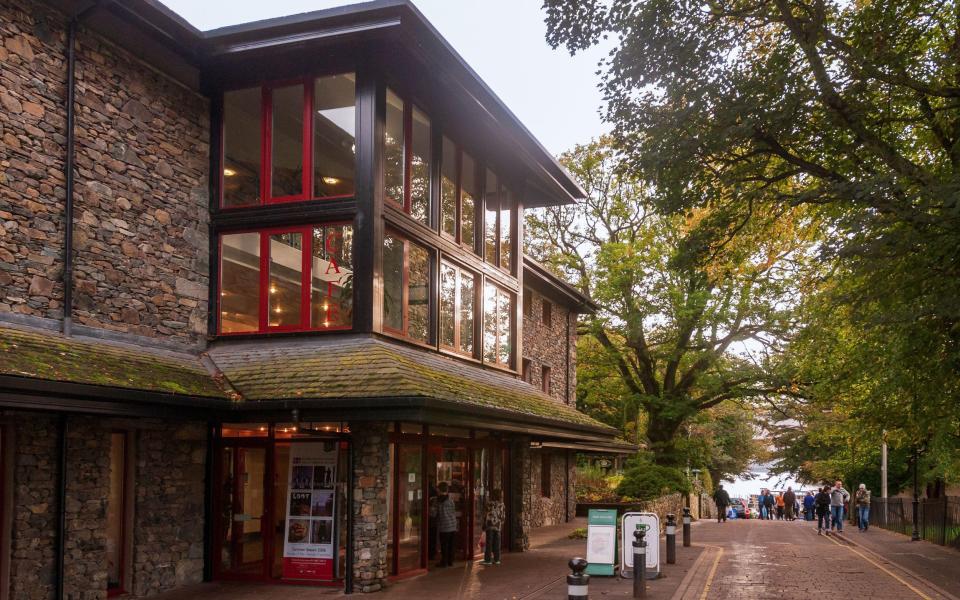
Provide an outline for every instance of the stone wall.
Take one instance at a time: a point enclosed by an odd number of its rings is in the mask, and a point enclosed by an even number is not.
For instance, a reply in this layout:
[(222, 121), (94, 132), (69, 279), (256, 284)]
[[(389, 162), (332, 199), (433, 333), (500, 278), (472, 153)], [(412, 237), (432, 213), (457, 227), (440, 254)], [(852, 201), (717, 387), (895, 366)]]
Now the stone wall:
[[(207, 100), (143, 64), (127, 52), (82, 29), (77, 37), (75, 243), (75, 320), (87, 325), (192, 343), (206, 335), (208, 268), (208, 202), (209, 110)], [(0, 210), (0, 310), (57, 318), (61, 317), (62, 291), (59, 279), (62, 271), (65, 132), (65, 16), (38, 3), (10, 0), (0, 6)]]
[(512, 549), (523, 551), (529, 549), (529, 533), (532, 528), (532, 517), (535, 498), (534, 493), (539, 494), (539, 482), (535, 488), (530, 474), (532, 461), (531, 457), (530, 440), (525, 437), (512, 440), (510, 453), (511, 459), (511, 523)]
[[(576, 333), (577, 315), (564, 306), (546, 298), (536, 290), (525, 288), (523, 293), (530, 296), (530, 312), (523, 315), (523, 358), (530, 360), (531, 375), (528, 381), (538, 389), (542, 389), (542, 366), (550, 366), (550, 395), (559, 401), (574, 405), (576, 396)], [(546, 300), (552, 304), (550, 325), (542, 323), (543, 304)], [(567, 358), (567, 349), (568, 321), (569, 323), (569, 362)], [(567, 394), (569, 375), (569, 398)]]
[[(532, 528), (561, 524), (566, 522), (567, 516), (571, 518), (575, 515), (576, 506), (575, 489), (575, 458), (571, 456), (568, 470), (564, 450), (531, 450), (531, 455), (529, 476), (531, 492), (530, 519), (529, 523)], [(550, 495), (544, 497), (542, 487), (542, 470), (544, 453), (550, 455)]]
[(387, 494), (390, 474), (389, 453), (389, 442), (386, 423), (374, 423), (363, 422), (350, 424), (354, 448), (354, 471), (355, 483), (353, 508), (354, 520), (354, 580), (357, 591), (374, 592), (385, 586), (389, 570), (387, 560), (388, 544), (387, 517)]
[(135, 506), (132, 591), (135, 596), (147, 596), (187, 584), (201, 582), (203, 577), (204, 482), (205, 478), (206, 430), (204, 423), (165, 423), (153, 420), (140, 423), (136, 445)]

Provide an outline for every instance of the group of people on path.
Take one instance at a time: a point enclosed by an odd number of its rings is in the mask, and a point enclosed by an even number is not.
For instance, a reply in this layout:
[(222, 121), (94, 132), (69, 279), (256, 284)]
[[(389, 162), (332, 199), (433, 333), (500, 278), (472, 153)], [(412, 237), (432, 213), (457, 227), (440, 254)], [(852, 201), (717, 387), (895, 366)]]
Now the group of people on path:
[[(429, 516), (431, 523), (435, 523), (439, 542), (440, 560), (435, 567), (442, 568), (454, 566), (455, 542), (459, 525), (455, 502), (450, 493), (449, 483), (441, 482), (437, 487), (435, 493), (432, 489), (429, 501)], [(484, 557), (482, 565), (501, 565), (501, 533), (505, 519), (505, 507), (500, 489), (493, 489), (485, 505), (482, 518)]]
[[(836, 480), (833, 485), (826, 485), (814, 492), (809, 490), (801, 501), (791, 487), (775, 496), (769, 489), (762, 489), (758, 499), (759, 519), (764, 520), (796, 520), (801, 513), (805, 521), (818, 520), (818, 535), (829, 535), (830, 531), (842, 532), (843, 524), (851, 498), (850, 493), (844, 488), (841, 480)], [(858, 527), (861, 532), (868, 531), (871, 493), (862, 482), (852, 499), (856, 506)], [(725, 522), (731, 502), (729, 494), (720, 484), (713, 497), (717, 507), (718, 522)]]

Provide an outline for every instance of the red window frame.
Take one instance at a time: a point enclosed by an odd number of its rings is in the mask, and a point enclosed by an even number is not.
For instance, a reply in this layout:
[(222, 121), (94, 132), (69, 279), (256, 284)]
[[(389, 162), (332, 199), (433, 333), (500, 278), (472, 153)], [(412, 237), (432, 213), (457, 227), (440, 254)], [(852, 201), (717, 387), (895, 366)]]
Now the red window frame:
[[(429, 323), (428, 326), (427, 339), (420, 340), (409, 335), (410, 320), (409, 315), (409, 291), (410, 273), (409, 262), (410, 246), (415, 245), (426, 251), (428, 258), (428, 275), (427, 282), (428, 288), (433, 275), (433, 253), (429, 247), (414, 241), (393, 229), (387, 229), (384, 234), (384, 239), (392, 237), (402, 242), (403, 253), (401, 277), (401, 330), (387, 326), (385, 320), (382, 326), (383, 332), (420, 344), (430, 344)], [(434, 295), (432, 291), (428, 291), (428, 301), (432, 301)], [(432, 311), (428, 309), (428, 314), (432, 318)], [(384, 304), (386, 299), (384, 294)], [(385, 305), (383, 309), (385, 314)]]
[[(331, 331), (347, 331), (352, 329), (352, 324), (348, 326), (310, 327), (311, 293), (311, 278), (313, 247), (313, 228), (353, 225), (352, 221), (336, 221), (304, 225), (246, 229), (223, 232), (218, 238), (217, 336), (251, 335), (284, 332)], [(258, 329), (240, 332), (222, 332), (222, 312), (221, 308), (223, 245), (223, 237), (230, 234), (255, 233), (260, 235), (259, 243), (260, 253), (259, 258)], [(300, 324), (289, 326), (269, 326), (268, 302), (269, 288), (270, 236), (283, 233), (300, 233), (302, 241)]]
[[(454, 309), (454, 346), (445, 345), (439, 332), (440, 324), (439, 314), (443, 309), (442, 300), (439, 293), (437, 294), (438, 316), (437, 320), (438, 338), (438, 344), (441, 349), (464, 356), (475, 357), (479, 348), (477, 332), (477, 308), (483, 304), (478, 297), (481, 290), (481, 279), (478, 274), (451, 261), (441, 259), (439, 267), (442, 287), (442, 272), (444, 267), (454, 268), (456, 275)], [(474, 295), (473, 350), (469, 352), (461, 350), (461, 309), (462, 305), (461, 288), (462, 277), (465, 272), (473, 278), (474, 284), (473, 297)]]
[[(313, 135), (315, 114), (313, 110), (314, 92), (317, 79), (350, 73), (346, 71), (297, 79), (272, 82), (259, 86), (261, 90), (260, 124), (261, 132), (260, 164), (261, 170), (259, 203), (242, 206), (223, 207), (223, 200), (224, 129), (224, 121), (222, 117), (220, 123), (221, 132), (219, 154), (220, 159), (219, 178), (219, 205), (221, 210), (239, 210), (271, 204), (319, 200), (330, 200), (352, 198), (355, 194), (347, 194), (313, 197), (314, 174)], [(273, 102), (273, 90), (301, 84), (303, 91), (302, 172), (301, 190), (299, 194), (274, 197), (272, 193)]]
[[(482, 201), (483, 194), (474, 194), (474, 213), (473, 217), (474, 227), (474, 239), (464, 241), (462, 237), (463, 211), (463, 177), (464, 151), (462, 147), (447, 136), (445, 139), (454, 145), (455, 167), (454, 186), (455, 184), (454, 213), (455, 224), (453, 237), (443, 229), (442, 217), (438, 226), (438, 231), (444, 238), (452, 240), (458, 244), (476, 253), (476, 234), (478, 226), (477, 210)], [(474, 182), (479, 181), (483, 173), (476, 159), (472, 159), (474, 167)], [(444, 153), (440, 152), (441, 161)], [(440, 201), (442, 204), (442, 192)]]
[[(412, 180), (413, 132), (413, 114), (415, 103), (391, 88), (390, 91), (403, 103), (402, 115), (403, 145), (403, 198), (400, 202), (384, 193), (384, 197), (386, 202), (413, 218), (411, 214), (412, 206), (411, 188)], [(428, 206), (432, 201), (432, 186), (428, 185)], [(431, 134), (431, 145), (432, 139), (433, 122), (431, 118), (430, 122)], [(432, 148), (428, 155), (432, 161)], [(417, 107), (419, 111), (426, 115), (425, 111)], [(428, 207), (428, 222), (430, 212)]]

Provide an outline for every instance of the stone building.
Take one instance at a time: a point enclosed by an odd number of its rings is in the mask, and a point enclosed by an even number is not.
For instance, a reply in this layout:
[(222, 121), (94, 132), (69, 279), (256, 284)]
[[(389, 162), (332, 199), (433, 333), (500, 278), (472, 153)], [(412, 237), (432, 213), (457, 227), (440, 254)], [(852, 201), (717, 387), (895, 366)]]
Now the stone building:
[(443, 481), (458, 509), (457, 560), (476, 560), (484, 540), (480, 518), (493, 493), (506, 503), (505, 550), (524, 551), (531, 529), (573, 517), (573, 465), (578, 451), (623, 453), (616, 432), (574, 410), (576, 314), (594, 309), (587, 299), (522, 254), (524, 208), (576, 202), (584, 193), (408, 1), (384, 0), (201, 33), (154, 1), (6, 0), (0, 10), (0, 599), (142, 597), (207, 580), (228, 579), (338, 586), (348, 591), (377, 591), (392, 579), (427, 572), (437, 549), (433, 502)]

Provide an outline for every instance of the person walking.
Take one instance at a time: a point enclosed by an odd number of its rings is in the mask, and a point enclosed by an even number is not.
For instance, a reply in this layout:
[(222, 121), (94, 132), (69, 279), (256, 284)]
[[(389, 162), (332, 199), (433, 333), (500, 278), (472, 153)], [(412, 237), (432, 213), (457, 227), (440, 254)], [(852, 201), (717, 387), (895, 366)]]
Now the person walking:
[(830, 507), (832, 518), (832, 525), (837, 533), (842, 533), (843, 527), (843, 521), (845, 516), (844, 511), (844, 506), (850, 500), (850, 495), (848, 491), (844, 489), (841, 480), (837, 480), (834, 485), (830, 493), (831, 500)]
[(826, 486), (819, 489), (814, 499), (814, 509), (817, 515), (818, 529), (818, 535), (826, 534), (829, 535), (830, 523), (830, 496), (828, 487)]
[(815, 497), (812, 491), (808, 491), (803, 499), (804, 517), (805, 521), (814, 521), (814, 515)]
[(453, 566), (454, 542), (458, 528), (458, 523), (455, 503), (448, 493), (449, 487), (447, 482), (441, 482), (438, 487), (437, 527), (439, 534), (441, 559), (437, 566), (441, 568)]
[(769, 490), (766, 491), (765, 505), (767, 517), (765, 517), (769, 520), (773, 520), (775, 509), (775, 499), (773, 493)]
[(719, 483), (718, 487), (713, 496), (718, 512), (717, 516), (718, 522), (726, 522), (727, 516), (727, 508), (730, 504), (731, 500), (727, 491), (723, 489), (723, 485)]
[(789, 488), (783, 496), (784, 508), (784, 515), (786, 520), (792, 521), (794, 520), (796, 501), (796, 496), (791, 487), (787, 487)]
[(767, 517), (766, 498), (767, 489), (761, 489), (758, 499), (757, 504), (758, 504), (759, 518), (764, 521)]
[(777, 520), (782, 520), (784, 516), (784, 504), (783, 492), (780, 492), (776, 497), (776, 516)]
[(490, 500), (487, 502), (482, 520), (485, 534), (484, 556), (483, 565), (501, 565), (501, 533), (505, 517), (505, 507), (500, 489), (492, 489), (490, 496)]
[(863, 532), (867, 531), (869, 523), (869, 518), (871, 499), (871, 493), (866, 487), (864, 483), (860, 483), (855, 495), (855, 500), (858, 513), (858, 525), (859, 531)]

